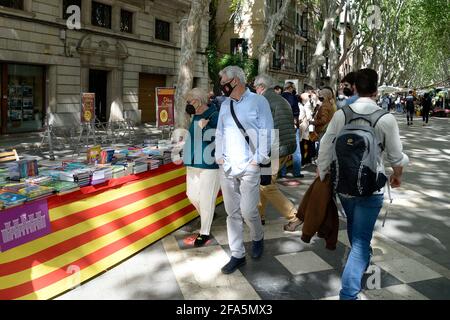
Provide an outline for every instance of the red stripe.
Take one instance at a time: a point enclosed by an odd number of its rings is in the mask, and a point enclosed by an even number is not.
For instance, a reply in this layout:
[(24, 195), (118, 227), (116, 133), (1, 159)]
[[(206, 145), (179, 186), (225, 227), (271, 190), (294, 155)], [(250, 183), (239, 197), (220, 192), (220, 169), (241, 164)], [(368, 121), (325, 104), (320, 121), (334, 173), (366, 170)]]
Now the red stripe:
[(61, 268), (41, 277), (20, 285), (11, 288), (0, 290), (0, 299), (4, 300), (11, 299), (16, 299), (39, 290), (70, 276), (66, 271), (69, 266), (74, 265), (78, 266), (82, 270), (95, 263), (105, 258), (137, 241), (188, 214), (192, 211), (192, 206), (187, 206), (181, 210), (144, 228), (139, 230), (132, 234), (100, 249), (76, 261), (70, 263)]
[[(135, 212), (99, 227), (59, 243), (29, 256), (13, 261), (2, 264), (0, 264), (0, 276), (5, 276), (29, 269), (35, 262), (44, 263), (66, 253), (100, 237), (113, 232), (132, 223), (148, 216), (186, 198), (184, 191), (172, 197), (148, 207)], [(191, 211), (195, 209), (190, 205), (186, 207)]]
[(128, 205), (176, 186), (184, 183), (186, 177), (182, 176), (166, 182), (137, 192), (124, 197), (118, 198), (106, 203), (87, 209), (53, 221), (51, 222), (52, 232), (56, 232), (85, 221), (110, 212)]
[(80, 200), (91, 197), (113, 188), (117, 188), (121, 186), (127, 185), (142, 181), (148, 178), (160, 175), (172, 171), (182, 168), (182, 167), (172, 163), (160, 167), (158, 169), (135, 175), (131, 175), (117, 179), (113, 179), (101, 185), (95, 186), (87, 186), (82, 188), (78, 191), (64, 195), (60, 196), (53, 196), (48, 198), (48, 205), (49, 209), (50, 209)]

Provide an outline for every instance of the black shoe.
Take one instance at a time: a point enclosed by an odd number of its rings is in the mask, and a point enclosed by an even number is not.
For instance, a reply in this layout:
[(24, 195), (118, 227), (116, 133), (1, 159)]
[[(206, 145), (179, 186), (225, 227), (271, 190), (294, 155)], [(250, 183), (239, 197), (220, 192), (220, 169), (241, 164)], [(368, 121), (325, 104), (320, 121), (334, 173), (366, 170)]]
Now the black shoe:
[(229, 262), (221, 269), (222, 273), (226, 274), (230, 274), (234, 272), (240, 267), (246, 264), (246, 258), (244, 257), (239, 259), (232, 256)]
[(206, 244), (206, 243), (210, 238), (210, 236), (208, 235), (202, 235), (200, 233), (194, 242), (194, 246), (196, 247), (200, 247)]
[(262, 226), (263, 225), (265, 225), (265, 219), (261, 219)]
[(257, 259), (261, 257), (263, 252), (264, 246), (264, 237), (262, 240), (258, 241), (252, 241), (252, 255), (251, 255), (253, 259)]

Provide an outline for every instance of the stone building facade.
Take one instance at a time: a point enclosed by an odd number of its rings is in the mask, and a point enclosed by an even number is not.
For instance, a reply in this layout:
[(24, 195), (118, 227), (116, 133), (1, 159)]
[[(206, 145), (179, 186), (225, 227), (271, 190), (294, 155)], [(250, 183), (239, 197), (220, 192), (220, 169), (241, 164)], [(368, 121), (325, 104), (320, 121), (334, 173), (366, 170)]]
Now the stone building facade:
[[(308, 13), (308, 7), (305, 1), (297, 0), (291, 2), (286, 18), (282, 21), (280, 29), (273, 44), (272, 44), (274, 51), (271, 57), (269, 74), (282, 84), (288, 79), (294, 80), (301, 91), (306, 80), (310, 52), (308, 41), (309, 24)], [(253, 58), (258, 58), (258, 48), (264, 40), (265, 34), (265, 26), (264, 7), (267, 3), (269, 14), (274, 12), (281, 6), (282, 0), (250, 0), (245, 2), (244, 5), (234, 19), (230, 19), (230, 0), (220, 0), (216, 19), (218, 34), (221, 36), (218, 42), (218, 49), (221, 54), (229, 54), (240, 53), (247, 54)]]
[[(0, 58), (1, 134), (42, 130), (45, 114), (53, 113), (56, 126), (77, 125), (80, 121), (81, 92), (96, 92), (96, 116), (101, 122), (112, 121), (125, 117), (140, 122), (155, 122), (155, 87), (171, 87), (176, 85), (181, 42), (181, 25), (189, 13), (190, 0), (0, 0)], [(194, 85), (208, 88), (208, 69), (205, 51), (208, 40), (208, 16), (202, 20), (194, 74)], [(68, 7), (76, 5), (80, 10), (80, 29), (72, 29), (73, 23), (68, 25), (66, 21), (76, 22), (77, 10), (67, 12)]]

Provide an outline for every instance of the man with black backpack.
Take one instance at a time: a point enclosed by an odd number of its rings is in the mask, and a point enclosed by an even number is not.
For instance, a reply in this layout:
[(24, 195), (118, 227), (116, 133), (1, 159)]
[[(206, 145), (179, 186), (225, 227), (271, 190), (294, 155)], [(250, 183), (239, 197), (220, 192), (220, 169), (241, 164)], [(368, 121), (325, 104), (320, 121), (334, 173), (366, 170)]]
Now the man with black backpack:
[(356, 300), (361, 290), (361, 281), (364, 273), (370, 263), (371, 249), (370, 245), (376, 221), (383, 205), (384, 197), (384, 186), (387, 181), (383, 161), (384, 154), (388, 163), (394, 169), (389, 181), (391, 187), (396, 188), (401, 187), (403, 167), (409, 162), (408, 157), (402, 152), (403, 148), (400, 138), (398, 125), (394, 116), (380, 108), (375, 101), (377, 94), (378, 74), (373, 69), (364, 69), (357, 72), (355, 88), (360, 98), (352, 104), (336, 112), (321, 142), (318, 161), (318, 174), (323, 182), (326, 175), (330, 173), (334, 188), (340, 199), (347, 217), (347, 232), (351, 246), (351, 251), (342, 276), (342, 289), (339, 296), (343, 300)]

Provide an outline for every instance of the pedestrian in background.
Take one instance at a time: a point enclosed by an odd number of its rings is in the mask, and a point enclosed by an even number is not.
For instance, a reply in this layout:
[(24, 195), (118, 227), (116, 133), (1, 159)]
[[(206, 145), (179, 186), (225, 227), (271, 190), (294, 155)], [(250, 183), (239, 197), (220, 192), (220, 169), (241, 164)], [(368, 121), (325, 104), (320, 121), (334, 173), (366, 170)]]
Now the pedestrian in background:
[[(294, 93), (296, 90), (295, 86), (293, 82), (286, 82), (283, 94), (282, 92), (282, 97), (286, 99), (289, 104), (290, 105), (294, 120), (293, 125), (296, 131), (296, 135), (297, 147), (295, 151), (292, 156), (293, 164), (293, 174), (294, 178), (302, 178), (305, 176), (301, 173), (302, 161), (300, 146), (299, 120), (299, 116), (300, 112), (299, 107), (299, 102), (297, 97)], [(280, 176), (281, 178), (285, 178), (287, 173), (287, 168), (285, 164), (281, 169)]]
[(282, 97), (274, 92), (273, 88), (273, 80), (270, 76), (263, 74), (255, 78), (255, 85), (257, 93), (264, 96), (269, 103), (271, 110), (274, 123), (274, 129), (278, 131), (279, 142), (273, 147), (278, 148), (278, 159), (272, 159), (272, 180), (270, 185), (260, 186), (260, 193), (261, 199), (258, 207), (263, 225), (265, 224), (265, 212), (268, 201), (284, 217), (287, 219), (288, 223), (283, 227), (284, 231), (292, 232), (302, 223), (296, 216), (297, 211), (294, 205), (279, 189), (276, 182), (278, 175), (279, 169), (285, 165), (288, 160), (288, 156), (292, 154), (296, 151), (298, 144), (298, 138), (297, 129), (293, 126), (294, 120), (289, 103)]

